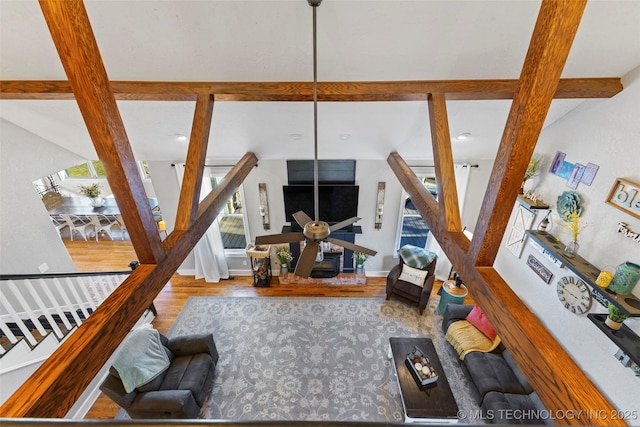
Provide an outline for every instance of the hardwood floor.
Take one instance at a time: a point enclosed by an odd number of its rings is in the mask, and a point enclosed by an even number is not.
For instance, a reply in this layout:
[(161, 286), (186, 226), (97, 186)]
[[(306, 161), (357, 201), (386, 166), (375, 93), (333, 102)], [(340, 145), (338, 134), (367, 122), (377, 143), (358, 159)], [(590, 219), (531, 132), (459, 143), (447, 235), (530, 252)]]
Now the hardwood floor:
[[(365, 286), (345, 286), (283, 285), (278, 283), (277, 277), (272, 278), (271, 287), (254, 287), (252, 277), (236, 277), (216, 283), (206, 283), (203, 279), (197, 280), (192, 276), (183, 276), (175, 274), (154, 301), (158, 314), (152, 324), (162, 333), (167, 333), (189, 296), (273, 297), (277, 296), (298, 297), (379, 297), (381, 301), (385, 299), (386, 277), (369, 277)], [(78, 240), (73, 241), (62, 239), (76, 267), (80, 271), (127, 270), (130, 262), (137, 258), (129, 240), (111, 241), (102, 238), (99, 242)], [(113, 419), (120, 407), (103, 395), (101, 395), (85, 417), (87, 419)], [(441, 283), (437, 282), (432, 293), (436, 293)]]

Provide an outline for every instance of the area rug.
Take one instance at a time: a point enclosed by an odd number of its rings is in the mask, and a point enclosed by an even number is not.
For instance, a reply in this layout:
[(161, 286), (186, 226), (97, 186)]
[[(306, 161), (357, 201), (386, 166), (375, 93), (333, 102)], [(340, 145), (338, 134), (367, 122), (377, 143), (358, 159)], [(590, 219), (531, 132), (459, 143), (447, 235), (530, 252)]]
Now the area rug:
[(404, 418), (401, 399), (390, 356), (389, 337), (428, 337), (432, 339), (460, 410), (467, 414), (477, 413), (478, 409), (471, 396), (470, 386), (459, 365), (455, 352), (445, 341), (440, 327), (441, 317), (436, 309), (438, 299), (433, 297), (422, 317), (416, 308), (396, 301), (373, 298), (190, 297), (167, 336), (209, 332), (213, 334), (220, 356), (213, 389), (200, 414), (200, 418), (245, 421), (343, 421), (402, 422)]

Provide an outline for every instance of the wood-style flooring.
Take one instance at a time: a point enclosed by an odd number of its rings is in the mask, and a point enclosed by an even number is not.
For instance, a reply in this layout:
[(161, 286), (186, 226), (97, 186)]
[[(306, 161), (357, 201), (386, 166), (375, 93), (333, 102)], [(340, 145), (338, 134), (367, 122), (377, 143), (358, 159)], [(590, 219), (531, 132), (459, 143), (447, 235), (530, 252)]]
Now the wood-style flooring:
[[(217, 283), (206, 283), (203, 279), (197, 280), (192, 276), (183, 276), (175, 274), (154, 301), (158, 314), (152, 324), (162, 333), (167, 333), (189, 296), (271, 297), (275, 296), (302, 297), (379, 297), (381, 301), (385, 299), (386, 277), (369, 277), (365, 286), (346, 286), (282, 285), (278, 283), (277, 277), (272, 278), (272, 287), (253, 287), (252, 277), (237, 277)], [(62, 239), (77, 269), (83, 271), (127, 270), (130, 262), (137, 259), (130, 241), (110, 240), (101, 238), (100, 242)], [(119, 406), (102, 394), (84, 418), (89, 419), (113, 419), (119, 410)], [(435, 294), (441, 283), (437, 283), (433, 290)]]

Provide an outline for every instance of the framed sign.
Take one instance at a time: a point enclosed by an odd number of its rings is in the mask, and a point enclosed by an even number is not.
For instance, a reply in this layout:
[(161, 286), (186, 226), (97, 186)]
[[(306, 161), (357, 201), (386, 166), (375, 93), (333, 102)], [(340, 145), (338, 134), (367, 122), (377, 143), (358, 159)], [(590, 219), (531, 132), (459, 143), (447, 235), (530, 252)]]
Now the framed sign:
[(537, 258), (530, 254), (527, 260), (527, 265), (547, 284), (549, 284), (553, 277), (553, 275), (550, 270), (545, 267)]
[(612, 188), (606, 201), (609, 204), (639, 219), (640, 219), (640, 184), (621, 178), (617, 178)]
[(535, 217), (535, 213), (527, 209), (523, 205), (519, 205), (508, 237), (506, 243), (507, 248), (516, 256), (520, 258), (524, 244), (525, 235), (525, 231), (531, 228), (533, 221)]

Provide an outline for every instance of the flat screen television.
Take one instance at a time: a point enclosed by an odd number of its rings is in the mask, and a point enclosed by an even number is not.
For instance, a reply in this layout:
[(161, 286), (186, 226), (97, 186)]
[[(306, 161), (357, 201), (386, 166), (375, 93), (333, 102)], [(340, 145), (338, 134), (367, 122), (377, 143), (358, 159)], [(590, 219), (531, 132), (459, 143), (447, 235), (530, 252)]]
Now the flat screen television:
[[(342, 221), (349, 218), (357, 216), (359, 186), (355, 185), (319, 185), (318, 189), (319, 209), (319, 219), (331, 224)], [(285, 208), (286, 221), (295, 224), (295, 220), (293, 214), (301, 210), (305, 212), (308, 216), (314, 219), (314, 196), (313, 185), (284, 185), (283, 189)]]

